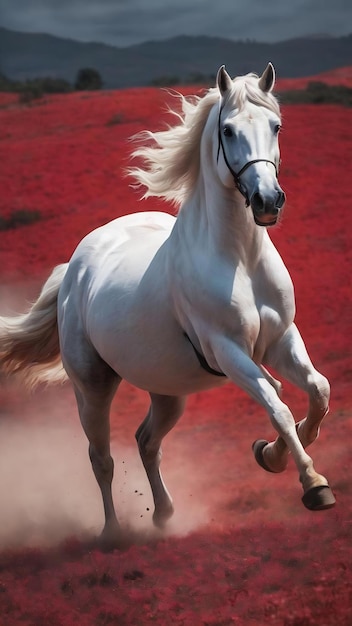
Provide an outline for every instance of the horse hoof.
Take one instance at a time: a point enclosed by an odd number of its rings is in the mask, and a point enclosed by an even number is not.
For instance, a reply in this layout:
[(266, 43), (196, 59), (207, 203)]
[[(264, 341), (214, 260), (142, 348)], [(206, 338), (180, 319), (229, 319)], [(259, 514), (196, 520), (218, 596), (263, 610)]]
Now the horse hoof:
[(96, 546), (104, 552), (109, 552), (115, 549), (120, 547), (121, 543), (121, 529), (119, 523), (116, 518), (106, 523), (100, 535), (96, 539)]
[(313, 511), (322, 510), (328, 509), (333, 507), (336, 502), (335, 498), (331, 489), (328, 485), (320, 485), (322, 486), (317, 486), (310, 489), (303, 495), (302, 500), (303, 503), (306, 508)]
[(174, 513), (174, 508), (172, 505), (161, 511), (155, 511), (153, 515), (153, 522), (154, 526), (162, 530), (166, 527), (168, 521), (172, 516)]
[(268, 441), (259, 439), (252, 443), (252, 449), (256, 460), (259, 465), (265, 470), (272, 473), (276, 473), (265, 463), (263, 452), (264, 449), (269, 442)]

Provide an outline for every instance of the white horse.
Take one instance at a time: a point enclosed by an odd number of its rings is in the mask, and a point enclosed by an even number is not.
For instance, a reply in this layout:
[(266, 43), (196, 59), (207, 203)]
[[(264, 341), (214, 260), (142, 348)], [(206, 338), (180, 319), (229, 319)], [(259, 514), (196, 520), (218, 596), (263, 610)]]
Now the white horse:
[[(110, 544), (118, 537), (119, 528), (112, 497), (113, 461), (110, 454), (109, 415), (111, 401), (122, 378), (151, 394), (150, 410), (136, 433), (140, 454), (149, 480), (155, 504), (154, 523), (161, 526), (173, 514), (173, 504), (160, 473), (161, 441), (182, 415), (186, 395), (233, 381), (265, 408), (278, 435), (274, 442), (259, 440), (252, 444), (256, 460), (266, 471), (283, 472), (291, 452), (303, 487), (303, 503), (309, 510), (331, 508), (336, 501), (325, 477), (317, 473), (305, 448), (317, 438), (322, 419), (328, 411), (329, 383), (313, 366), (294, 321), (295, 311), (294, 289), (288, 272), (265, 228), (277, 222), (286, 197), (278, 184), (280, 111), (272, 91), (276, 75), (270, 63), (260, 78), (252, 73), (232, 80), (223, 66), (219, 69), (216, 86), (200, 98), (182, 99), (183, 110), (176, 125), (162, 132), (141, 134), (146, 143), (133, 153), (144, 161), (144, 166), (129, 170), (139, 184), (146, 186), (145, 196), (160, 196), (181, 206), (176, 218), (161, 212), (142, 212), (121, 217), (93, 231), (80, 242), (69, 263), (56, 267), (30, 311), (20, 317), (0, 319), (0, 353), (2, 370), (10, 374), (22, 373), (28, 384), (61, 380), (68, 375), (74, 387), (81, 421), (89, 443), (89, 452), (93, 470), (102, 493), (105, 515), (102, 539)], [(297, 424), (280, 397), (281, 384), (265, 369), (267, 365), (307, 393), (310, 402), (307, 417)]]

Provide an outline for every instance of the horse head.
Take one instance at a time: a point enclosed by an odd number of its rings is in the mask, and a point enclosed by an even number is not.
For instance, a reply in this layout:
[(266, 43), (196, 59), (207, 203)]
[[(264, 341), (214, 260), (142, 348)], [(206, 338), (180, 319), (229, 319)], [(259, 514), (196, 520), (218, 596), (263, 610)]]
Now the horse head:
[(218, 119), (218, 139), (216, 159), (220, 178), (225, 186), (232, 187), (234, 183), (237, 190), (244, 196), (247, 206), (251, 206), (255, 222), (261, 226), (270, 226), (276, 223), (285, 201), (285, 195), (277, 180), (280, 159), (278, 137), (281, 126), (280, 111), (276, 100), (271, 93), (275, 82), (275, 70), (270, 62), (261, 76), (249, 75), (232, 80), (224, 66), (220, 67), (217, 76), (217, 86), (220, 93), (220, 103)]

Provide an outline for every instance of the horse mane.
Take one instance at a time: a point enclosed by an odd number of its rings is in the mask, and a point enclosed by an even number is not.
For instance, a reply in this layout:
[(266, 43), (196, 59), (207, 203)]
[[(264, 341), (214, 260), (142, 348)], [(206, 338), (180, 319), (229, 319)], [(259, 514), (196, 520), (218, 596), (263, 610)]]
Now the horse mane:
[[(169, 108), (168, 112), (175, 116), (178, 122), (175, 126), (169, 126), (166, 130), (157, 132), (143, 131), (131, 138), (144, 144), (132, 152), (132, 158), (141, 157), (144, 167), (130, 167), (126, 172), (135, 179), (137, 187), (142, 186), (146, 188), (142, 198), (153, 196), (161, 197), (179, 207), (186, 201), (197, 182), (200, 165), (200, 147), (201, 137), (210, 112), (214, 105), (219, 102), (220, 96), (218, 88), (210, 88), (203, 97), (195, 96), (184, 97), (181, 93), (176, 94), (181, 104), (181, 113)], [(232, 88), (226, 99), (225, 106), (231, 101), (233, 107), (242, 111), (248, 101), (259, 106), (263, 106), (280, 115), (279, 105), (275, 97), (270, 93), (263, 92), (258, 86), (258, 76), (252, 73), (234, 79)]]

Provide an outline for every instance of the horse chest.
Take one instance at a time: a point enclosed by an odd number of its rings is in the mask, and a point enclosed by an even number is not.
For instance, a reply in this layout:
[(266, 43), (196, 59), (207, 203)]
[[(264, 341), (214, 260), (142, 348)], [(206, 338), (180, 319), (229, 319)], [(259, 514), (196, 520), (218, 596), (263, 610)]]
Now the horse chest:
[(222, 300), (223, 312), (219, 311), (219, 318), (223, 320), (226, 332), (231, 335), (238, 344), (242, 345), (253, 358), (261, 359), (266, 349), (277, 337), (281, 335), (292, 322), (294, 318), (295, 310), (292, 284), (286, 270), (277, 284), (261, 274), (252, 277), (239, 269), (234, 278), (230, 301)]
[(255, 300), (255, 304), (259, 318), (259, 327), (255, 343), (253, 347), (254, 360), (261, 360), (268, 346), (285, 332), (294, 320), (295, 312), (295, 304), (292, 284), (287, 272), (282, 280), (277, 285), (262, 279), (257, 282), (258, 286), (254, 289), (253, 293)]

